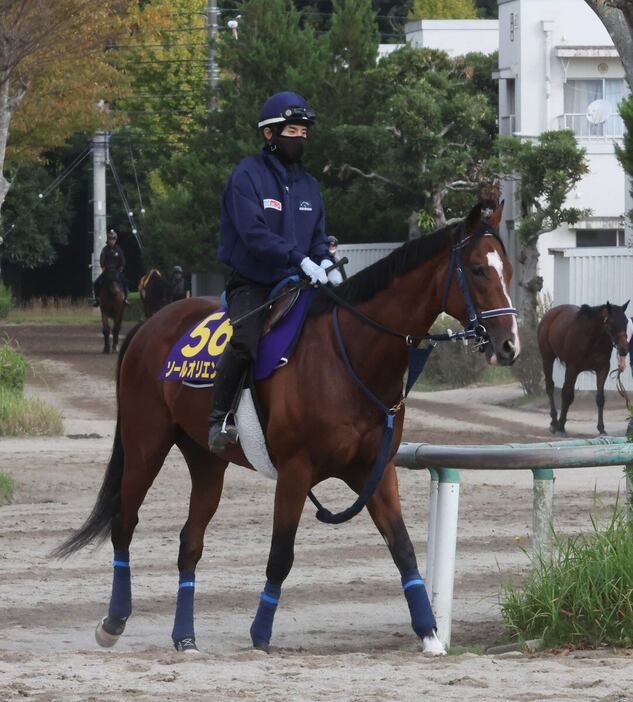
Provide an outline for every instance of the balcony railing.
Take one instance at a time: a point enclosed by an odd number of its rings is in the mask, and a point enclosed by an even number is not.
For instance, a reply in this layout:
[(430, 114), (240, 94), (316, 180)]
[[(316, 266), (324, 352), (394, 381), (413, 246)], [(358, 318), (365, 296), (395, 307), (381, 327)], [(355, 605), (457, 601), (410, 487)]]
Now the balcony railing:
[(588, 121), (585, 113), (573, 114), (575, 113), (566, 113), (558, 117), (559, 129), (567, 129), (572, 130), (577, 137), (584, 138), (622, 138), (624, 134), (624, 124), (619, 114), (617, 113), (610, 114), (606, 121), (601, 124), (593, 124)]
[(500, 118), (500, 135), (507, 136), (513, 135), (516, 131), (516, 115), (508, 115)]

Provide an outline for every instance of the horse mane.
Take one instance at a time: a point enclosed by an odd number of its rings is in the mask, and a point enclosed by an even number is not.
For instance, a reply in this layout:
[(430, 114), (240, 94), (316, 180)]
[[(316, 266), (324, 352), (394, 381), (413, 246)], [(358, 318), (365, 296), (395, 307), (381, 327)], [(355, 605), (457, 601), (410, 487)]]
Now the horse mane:
[[(337, 296), (354, 305), (367, 301), (386, 288), (394, 278), (404, 275), (423, 262), (433, 258), (454, 242), (449, 233), (464, 223), (459, 221), (447, 225), (431, 233), (406, 242), (386, 256), (358, 272), (336, 288)], [(309, 312), (309, 316), (316, 316), (332, 309), (334, 301), (322, 291), (316, 291)]]
[(577, 314), (578, 318), (583, 316), (591, 319), (597, 315), (601, 311), (607, 306), (604, 304), (596, 306), (591, 306), (587, 304), (582, 304)]

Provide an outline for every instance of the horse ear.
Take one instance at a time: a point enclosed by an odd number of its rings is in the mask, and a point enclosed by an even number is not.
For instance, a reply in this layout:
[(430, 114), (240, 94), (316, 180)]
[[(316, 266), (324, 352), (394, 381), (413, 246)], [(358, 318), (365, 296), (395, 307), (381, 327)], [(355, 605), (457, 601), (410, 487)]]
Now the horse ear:
[(481, 219), (482, 213), (482, 205), (479, 201), (470, 211), (465, 220), (464, 231), (466, 235), (470, 234), (475, 228)]
[(499, 229), (500, 224), (504, 205), (503, 199), (497, 206), (492, 213), (487, 219), (488, 224), (494, 229)]
[(627, 308), (630, 301), (631, 300), (627, 300), (627, 302), (623, 304), (622, 310), (623, 312), (626, 311)]

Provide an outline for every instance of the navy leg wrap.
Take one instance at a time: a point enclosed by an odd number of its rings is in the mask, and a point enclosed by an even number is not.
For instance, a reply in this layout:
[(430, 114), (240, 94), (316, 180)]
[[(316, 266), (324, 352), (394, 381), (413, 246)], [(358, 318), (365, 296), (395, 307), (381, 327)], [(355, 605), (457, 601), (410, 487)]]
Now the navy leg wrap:
[(405, 596), (410, 610), (412, 628), (420, 638), (430, 635), (436, 628), (436, 622), (422, 577), (417, 569), (413, 569), (402, 576), (402, 583)]
[(131, 582), (131, 574), (129, 562), (129, 551), (124, 551), (114, 550), (113, 570), (114, 568), (112, 591), (108, 616), (111, 618), (119, 619), (125, 621), (130, 615), (132, 611)]
[(174, 625), (172, 632), (172, 639), (175, 644), (186, 639), (190, 639), (195, 640), (194, 625), (194, 606), (195, 584), (195, 571), (182, 571), (179, 576), (179, 585)]
[(260, 596), (260, 600), (256, 615), (250, 629), (251, 638), (254, 646), (267, 646), (271, 639), (273, 623), (281, 592), (281, 587), (274, 585), (267, 581), (263, 591)]

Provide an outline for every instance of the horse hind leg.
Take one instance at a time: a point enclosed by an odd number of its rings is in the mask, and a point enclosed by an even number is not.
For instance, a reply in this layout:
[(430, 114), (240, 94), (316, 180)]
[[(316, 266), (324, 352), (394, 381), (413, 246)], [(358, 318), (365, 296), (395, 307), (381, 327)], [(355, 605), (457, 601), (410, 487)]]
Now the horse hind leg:
[(559, 430), (558, 416), (554, 394), (555, 390), (553, 378), (553, 368), (555, 360), (555, 356), (547, 356), (543, 355), (542, 361), (545, 380), (545, 388), (550, 404), (550, 415), (551, 419), (550, 428), (551, 433), (556, 434)]
[[(376, 526), (386, 543), (400, 575), (404, 594), (410, 613), (412, 628), (421, 640), (424, 655), (439, 656), (446, 655), (446, 651), (436, 634), (437, 626), (423, 578), (418, 569), (416, 555), (402, 516), (395, 466), (391, 461), (386, 467), (385, 472), (372, 497), (367, 504), (367, 508)], [(347, 483), (358, 493), (362, 487), (361, 481), (355, 480)]]
[(173, 443), (172, 429), (167, 427), (161, 434), (160, 428), (155, 427), (154, 431), (144, 434), (145, 439), (135, 435), (131, 441), (124, 442), (123, 459), (123, 473), (119, 495), (119, 508), (111, 521), (111, 539), (114, 551), (112, 591), (107, 615), (98, 624), (95, 633), (96, 642), (103, 647), (112, 647), (124, 631), (128, 620), (132, 612), (131, 575), (129, 549), (138, 518), (138, 512)]
[(227, 463), (197, 444), (182, 432), (176, 442), (187, 463), (192, 481), (188, 518), (180, 534), (180, 546), (178, 560), (179, 584), (172, 638), (176, 650), (183, 652), (198, 652), (195, 638), (194, 619), (195, 570), (203, 551), (205, 531), (217, 508), (222, 494), (224, 475)]

